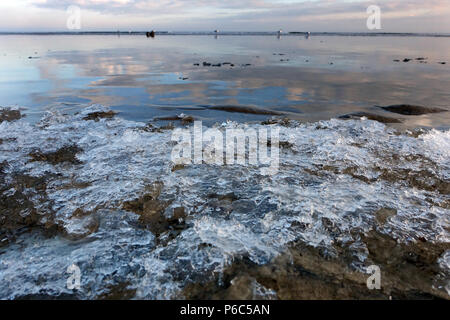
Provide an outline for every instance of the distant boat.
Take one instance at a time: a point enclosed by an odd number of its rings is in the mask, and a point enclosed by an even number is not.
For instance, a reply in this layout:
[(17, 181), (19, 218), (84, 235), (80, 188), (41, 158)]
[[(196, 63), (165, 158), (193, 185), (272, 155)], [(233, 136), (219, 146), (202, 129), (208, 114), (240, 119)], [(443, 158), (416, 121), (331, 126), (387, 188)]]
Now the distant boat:
[(214, 29), (214, 33), (219, 33), (219, 30), (216, 29), (215, 31)]
[(278, 35), (280, 35), (284, 32), (283, 31), (281, 28), (278, 32)]
[(155, 37), (155, 33), (153, 30), (150, 32), (146, 32), (146, 34), (147, 38), (151, 37), (154, 38)]

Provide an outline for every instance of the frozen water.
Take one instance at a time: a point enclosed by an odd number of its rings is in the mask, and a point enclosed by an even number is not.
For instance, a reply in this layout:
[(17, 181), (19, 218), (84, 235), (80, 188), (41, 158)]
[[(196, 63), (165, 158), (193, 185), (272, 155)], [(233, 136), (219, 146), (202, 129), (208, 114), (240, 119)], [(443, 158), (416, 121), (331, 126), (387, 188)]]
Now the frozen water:
[[(74, 296), (85, 299), (99, 297), (115, 286), (123, 284), (134, 290), (136, 298), (163, 299), (174, 298), (187, 283), (208, 279), (238, 256), (245, 256), (258, 264), (266, 263), (283, 251), (290, 242), (297, 240), (325, 249), (331, 255), (336, 255), (333, 244), (350, 244), (355, 258), (352, 267), (362, 268), (367, 255), (365, 245), (355, 234), (372, 230), (376, 225), (375, 212), (382, 208), (396, 209), (397, 213), (380, 228), (405, 243), (421, 237), (433, 242), (449, 242), (450, 225), (447, 192), (436, 187), (439, 183), (447, 185), (450, 173), (450, 131), (432, 130), (417, 137), (400, 133), (380, 123), (367, 120), (332, 120), (306, 124), (294, 123), (288, 127), (274, 124), (280, 131), (280, 141), (290, 142), (291, 146), (280, 150), (280, 169), (274, 176), (261, 175), (258, 165), (189, 165), (172, 173), (171, 152), (174, 144), (171, 140), (171, 130), (147, 131), (144, 124), (119, 118), (84, 121), (84, 117), (91, 112), (108, 111), (104, 106), (94, 105), (73, 116), (63, 115), (57, 112), (48, 113), (38, 124), (32, 125), (23, 120), (0, 123), (0, 162), (7, 162), (4, 172), (9, 182), (16, 173), (47, 178), (46, 198), (36, 196), (33, 190), (28, 190), (37, 209), (44, 210), (50, 206), (55, 213), (55, 221), (67, 235), (88, 235), (75, 240), (59, 235), (49, 238), (36, 231), (19, 235), (15, 241), (0, 249), (0, 298), (7, 299), (30, 296)], [(137, 215), (123, 210), (122, 203), (143, 196), (155, 181), (164, 183), (160, 198), (171, 202), (164, 214), (171, 216), (173, 208), (182, 206), (186, 209), (188, 227), (172, 240), (163, 234), (160, 241), (140, 224)], [(29, 153), (35, 151), (52, 152), (69, 145), (76, 145), (83, 150), (77, 156), (80, 164), (32, 162)], [(81, 269), (81, 289), (75, 292), (66, 288), (67, 267), (75, 263)], [(217, 126), (221, 131), (230, 128), (261, 128), (260, 124), (241, 124), (230, 122)], [(233, 201), (210, 196), (234, 193)], [(98, 229), (88, 232), (93, 220), (98, 221)], [(448, 253), (441, 262), (442, 268), (448, 268)], [(76, 217), (76, 210), (82, 210), (88, 216)], [(254, 290), (265, 292), (257, 282)], [(11, 195), (14, 190), (4, 190)]]

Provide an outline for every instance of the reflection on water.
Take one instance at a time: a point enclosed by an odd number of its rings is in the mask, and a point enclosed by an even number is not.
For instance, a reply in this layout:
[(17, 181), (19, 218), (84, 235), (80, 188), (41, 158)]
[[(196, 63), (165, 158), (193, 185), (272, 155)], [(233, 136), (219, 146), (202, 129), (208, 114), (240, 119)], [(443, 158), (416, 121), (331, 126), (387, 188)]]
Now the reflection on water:
[[(230, 113), (207, 108), (213, 105), (231, 105), (254, 106), (283, 112), (294, 118), (310, 121), (329, 118), (355, 111), (363, 111), (401, 118), (406, 126), (450, 126), (450, 113), (416, 117), (400, 116), (381, 111), (374, 106), (405, 103), (450, 109), (450, 38), (386, 37), (295, 37), (255, 36), (161, 36), (151, 39), (141, 36), (62, 36), (0, 35), (0, 106), (17, 105), (27, 107), (28, 118), (32, 121), (40, 117), (47, 108), (62, 108), (67, 112), (73, 112), (88, 104), (98, 103), (110, 106), (127, 119), (147, 121), (157, 116), (171, 116), (182, 112), (203, 120), (218, 121), (229, 119), (243, 121), (264, 119), (268, 116)], [(424, 57), (426, 63), (414, 60), (407, 63), (392, 60)], [(203, 62), (214, 64), (230, 62), (219, 67), (203, 66)], [(446, 60), (446, 66), (437, 63)]]

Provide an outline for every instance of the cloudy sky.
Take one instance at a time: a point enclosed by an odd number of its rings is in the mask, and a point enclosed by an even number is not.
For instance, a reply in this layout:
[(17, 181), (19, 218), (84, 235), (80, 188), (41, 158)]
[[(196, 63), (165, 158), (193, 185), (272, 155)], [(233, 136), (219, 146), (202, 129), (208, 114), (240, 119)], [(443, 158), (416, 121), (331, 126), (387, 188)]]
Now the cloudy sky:
[(437, 32), (450, 33), (450, 0), (380, 0), (376, 1), (354, 0), (0, 0), (0, 31), (67, 31), (67, 20), (69, 16), (67, 9), (71, 4), (81, 8), (81, 26), (83, 31), (96, 30), (147, 30), (151, 29), (173, 31), (207, 31), (217, 29), (229, 31), (271, 31), (281, 29), (288, 31), (367, 31), (366, 22), (368, 15), (365, 11), (369, 5), (375, 4), (381, 8), (382, 32)]

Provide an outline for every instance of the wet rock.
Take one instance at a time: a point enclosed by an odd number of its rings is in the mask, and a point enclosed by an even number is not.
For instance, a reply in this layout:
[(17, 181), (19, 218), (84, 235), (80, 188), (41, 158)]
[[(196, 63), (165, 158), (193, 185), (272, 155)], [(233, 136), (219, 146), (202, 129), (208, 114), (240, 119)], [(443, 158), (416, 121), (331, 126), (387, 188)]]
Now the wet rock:
[(187, 228), (185, 221), (186, 216), (185, 209), (181, 207), (174, 208), (172, 216), (168, 218), (165, 216), (165, 212), (171, 203), (171, 201), (164, 201), (159, 199), (163, 185), (161, 182), (157, 182), (148, 188), (148, 192), (138, 199), (124, 202), (122, 206), (123, 209), (134, 212), (140, 216), (139, 220), (141, 224), (148, 228), (153, 233), (158, 237), (164, 233), (169, 232), (169, 239), (176, 237), (181, 231)]
[(375, 263), (380, 266), (382, 273), (382, 283), (381, 290), (368, 290), (367, 285), (368, 274), (348, 268), (348, 253), (345, 247), (337, 248), (339, 255), (332, 258), (319, 248), (315, 248), (301, 242), (292, 243), (286, 252), (282, 254), (266, 265), (257, 265), (245, 257), (236, 259), (226, 268), (222, 274), (216, 276), (213, 280), (187, 284), (182, 293), (183, 298), (190, 299), (255, 299), (254, 283), (257, 283), (276, 298), (284, 300), (359, 299), (423, 299), (450, 298), (445, 292), (434, 289), (432, 277), (436, 273), (418, 268), (410, 268), (404, 264), (390, 264), (397, 257), (401, 257), (399, 261), (407, 261), (414, 257), (423, 263), (433, 263), (440, 255), (443, 248), (437, 249), (430, 253), (425, 250), (426, 242), (420, 244), (420, 249), (399, 245), (387, 236), (365, 236), (372, 260), (367, 263)]
[(97, 122), (101, 119), (110, 119), (114, 117), (117, 113), (113, 111), (100, 111), (98, 112), (93, 112), (86, 115), (86, 116), (82, 119), (86, 121), (93, 120)]
[(149, 38), (149, 37), (154, 38), (155, 37), (155, 33), (153, 30), (150, 32), (146, 32), (146, 37)]
[(46, 192), (48, 177), (34, 177), (22, 174), (12, 174), (7, 180), (5, 172), (8, 163), (4, 162), (0, 164), (0, 246), (7, 245), (18, 233), (27, 232), (34, 228), (38, 228), (45, 232), (43, 234), (54, 235), (58, 228), (54, 222), (54, 213), (50, 206), (46, 205), (37, 209), (32, 199), (41, 199), (43, 202), (48, 200)]
[(390, 290), (401, 297), (406, 297), (410, 294), (413, 295), (431, 296), (448, 299), (450, 298), (445, 292), (436, 290), (434, 280), (441, 272), (438, 261), (445, 251), (450, 249), (450, 243), (433, 243), (429, 242), (424, 239), (418, 239), (407, 244), (399, 242), (390, 236), (373, 230), (361, 237), (366, 245), (369, 253), (369, 258), (374, 264), (379, 265), (382, 271), (383, 278), (383, 286), (387, 286), (385, 290)]
[(408, 62), (412, 60), (413, 59), (406, 58), (402, 60), (404, 61), (403, 62), (407, 63)]
[(212, 66), (211, 65), (211, 63), (205, 62), (203, 62), (203, 66), (206, 67)]
[(77, 212), (67, 221), (66, 221), (61, 231), (63, 236), (67, 239), (74, 241), (81, 240), (94, 233), (98, 231), (99, 225), (99, 221), (94, 213)]
[(277, 118), (273, 117), (270, 119), (268, 119), (260, 123), (263, 125), (273, 125), (275, 124), (286, 127), (292, 127), (294, 124), (294, 122), (287, 118)]
[(195, 63), (192, 65), (196, 66), (200, 66), (200, 64), (199, 63)]
[(195, 117), (189, 116), (183, 116), (181, 119), (181, 124), (184, 125), (188, 124), (193, 123), (195, 119), (193, 118)]
[(4, 121), (10, 122), (21, 119), (22, 117), (20, 110), (14, 110), (7, 108), (2, 108), (4, 109), (0, 109), (0, 123), (2, 123)]
[(399, 105), (383, 106), (379, 107), (387, 111), (399, 114), (406, 115), (420, 115), (432, 113), (436, 113), (445, 112), (446, 110), (438, 108), (410, 105), (406, 104), (403, 104)]
[(122, 283), (113, 284), (109, 285), (104, 289), (107, 291), (96, 298), (99, 300), (129, 300), (136, 296), (136, 289), (132, 287), (130, 282), (120, 282)]
[[(280, 148), (293, 151), (294, 146), (295, 145), (287, 141), (280, 141), (279, 140), (278, 145)], [(269, 139), (267, 142), (267, 147), (272, 147), (272, 141)]]
[(154, 121), (181, 121), (181, 124), (184, 125), (192, 123), (195, 121), (194, 117), (189, 115), (181, 114), (176, 116), (159, 117), (154, 119)]
[(438, 62), (439, 64), (444, 65), (447, 63), (445, 62)]
[(429, 59), (425, 57), (419, 57), (414, 60), (420, 61), (423, 61)]
[(220, 201), (224, 201), (233, 202), (240, 199), (234, 194), (236, 193), (231, 192), (229, 193), (222, 195), (214, 193), (208, 195), (208, 198), (215, 198), (219, 200)]
[(175, 172), (179, 170), (181, 170), (185, 168), (185, 165), (183, 164), (177, 164), (173, 166), (171, 170), (171, 172)]
[(350, 119), (359, 119), (363, 117), (364, 117), (370, 120), (377, 121), (383, 123), (401, 123), (401, 121), (397, 119), (378, 115), (364, 112), (357, 112), (349, 114), (339, 116), (339, 119), (349, 120)]
[[(142, 131), (149, 132), (160, 133), (166, 130), (173, 130), (175, 127), (173, 123), (174, 122), (169, 122), (169, 123), (163, 126), (157, 127), (152, 124), (153, 123), (149, 123), (144, 127), (140, 127), (139, 130), (144, 130)], [(177, 120), (179, 120), (178, 117)]]
[(220, 63), (216, 63), (218, 64), (213, 64), (210, 66), (215, 67), (220, 67), (223, 65)]
[(234, 106), (230, 105), (228, 106), (210, 106), (209, 109), (223, 111), (227, 112), (240, 113), (252, 114), (263, 115), (281, 115), (281, 113), (275, 111), (256, 108), (252, 107), (240, 106)]
[(396, 62), (400, 62), (400, 60), (399, 59), (395, 59), (392, 61)]
[(375, 214), (375, 218), (377, 222), (381, 225), (384, 225), (389, 218), (394, 216), (397, 214), (397, 210), (396, 209), (388, 208), (380, 208)]
[[(329, 259), (323, 256), (319, 250), (299, 243), (293, 245), (285, 252), (266, 265), (257, 265), (245, 257), (236, 260), (224, 270), (223, 274), (208, 282), (199, 284), (198, 283), (190, 284), (183, 290), (183, 297), (187, 299), (271, 299), (275, 298), (284, 300), (333, 299), (388, 299), (385, 295), (375, 291), (368, 290), (365, 283), (366, 275), (349, 270), (342, 261)], [(271, 294), (265, 297), (257, 297), (254, 290), (255, 282)]]
[(75, 145), (70, 146), (65, 146), (58, 150), (53, 152), (44, 153), (38, 150), (31, 153), (28, 155), (33, 159), (30, 161), (41, 161), (50, 163), (54, 165), (67, 162), (74, 164), (79, 164), (82, 162), (77, 159), (76, 154), (83, 151), (82, 149)]
[(350, 175), (354, 178), (362, 181), (366, 183), (373, 183), (382, 180), (394, 183), (406, 184), (410, 187), (433, 192), (437, 192), (446, 195), (450, 194), (450, 182), (436, 176), (428, 170), (395, 169), (382, 168), (378, 167), (373, 169), (378, 173), (378, 177), (374, 178), (369, 178), (359, 173), (360, 172), (358, 167), (347, 167), (343, 169), (330, 166), (318, 166), (319, 170), (325, 170), (334, 172), (336, 174), (341, 173)]

